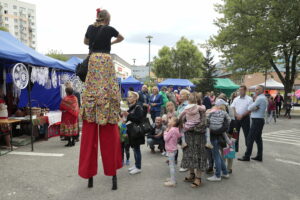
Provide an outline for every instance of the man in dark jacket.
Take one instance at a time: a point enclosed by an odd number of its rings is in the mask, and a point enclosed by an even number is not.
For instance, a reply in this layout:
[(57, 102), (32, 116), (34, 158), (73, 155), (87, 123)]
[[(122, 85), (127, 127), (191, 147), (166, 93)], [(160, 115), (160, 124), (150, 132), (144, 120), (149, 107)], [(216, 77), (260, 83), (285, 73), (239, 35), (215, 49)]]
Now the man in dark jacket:
[(211, 101), (209, 97), (210, 97), (210, 92), (206, 92), (206, 94), (204, 98), (203, 99), (203, 104), (206, 108), (207, 109), (211, 109), (212, 107)]
[(149, 104), (150, 98), (150, 96), (148, 92), (148, 88), (147, 85), (143, 85), (142, 88), (142, 90), (138, 92), (139, 96), (138, 103), (143, 109), (144, 115), (145, 118), (147, 116)]

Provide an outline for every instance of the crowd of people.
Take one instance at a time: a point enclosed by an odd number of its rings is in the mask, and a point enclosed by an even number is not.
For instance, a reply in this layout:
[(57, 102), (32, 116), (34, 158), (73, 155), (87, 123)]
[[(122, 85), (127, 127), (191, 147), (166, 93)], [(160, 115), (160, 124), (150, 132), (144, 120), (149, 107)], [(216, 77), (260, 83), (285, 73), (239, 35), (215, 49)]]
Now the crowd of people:
[[(204, 171), (208, 174), (214, 174), (210, 177), (206, 179), (209, 181), (221, 181), (222, 178), (229, 178), (229, 174), (233, 173), (233, 158), (235, 158), (235, 154), (239, 149), (239, 134), (241, 127), (243, 130), (247, 149), (243, 157), (238, 159), (241, 161), (250, 161), (254, 142), (256, 142), (258, 148), (257, 155), (252, 160), (263, 161), (262, 133), (268, 101), (265, 95), (263, 86), (257, 86), (254, 98), (246, 95), (247, 90), (246, 86), (241, 86), (236, 97), (230, 101), (222, 92), (217, 98), (213, 92), (207, 92), (204, 97), (201, 93), (192, 92), (187, 89), (182, 89), (173, 92), (173, 86), (163, 87), (159, 90), (157, 86), (152, 88), (152, 95), (145, 84), (139, 92), (129, 91), (127, 102), (129, 106), (128, 111), (122, 111), (120, 115), (120, 121), (119, 126), (123, 152), (123, 165), (129, 165), (130, 147), (132, 147), (135, 160), (135, 164), (128, 169), (131, 175), (137, 174), (142, 172), (142, 156), (140, 146), (146, 143), (150, 148), (150, 153), (156, 153), (155, 146), (157, 145), (160, 153), (164, 156), (168, 156), (168, 163), (170, 170), (170, 178), (166, 178), (165, 186), (173, 187), (176, 186), (175, 170), (177, 164), (180, 164), (180, 172), (189, 171), (189, 175), (183, 181), (189, 182), (193, 188), (200, 186), (202, 182), (201, 178)], [(133, 124), (142, 124), (149, 113), (153, 123), (151, 131), (140, 135), (136, 135)], [(181, 151), (182, 148), (182, 159), (180, 163), (178, 161), (178, 155)]]

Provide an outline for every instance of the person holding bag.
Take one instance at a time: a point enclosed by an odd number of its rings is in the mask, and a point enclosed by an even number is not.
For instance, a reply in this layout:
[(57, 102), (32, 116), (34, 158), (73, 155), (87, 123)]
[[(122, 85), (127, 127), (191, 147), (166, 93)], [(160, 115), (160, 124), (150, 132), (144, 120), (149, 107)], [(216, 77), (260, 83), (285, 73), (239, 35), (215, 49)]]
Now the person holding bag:
[(129, 91), (128, 101), (129, 105), (129, 109), (128, 112), (123, 112), (123, 116), (127, 117), (127, 132), (129, 140), (130, 145), (133, 149), (135, 161), (135, 165), (134, 166), (129, 168), (129, 172), (132, 176), (136, 174), (141, 173), (141, 165), (142, 157), (140, 147), (140, 145), (145, 144), (145, 136), (143, 131), (141, 127), (141, 125), (144, 119), (144, 114), (143, 109), (138, 103), (137, 105), (137, 101), (139, 98), (139, 94), (135, 92)]
[[(79, 166), (78, 174), (83, 178), (88, 179), (88, 187), (93, 187), (93, 176), (97, 175), (98, 161), (98, 137), (100, 140), (100, 146), (104, 172), (105, 176), (112, 176), (113, 190), (117, 190), (117, 170), (122, 167), (122, 159), (119, 130), (118, 127), (121, 97), (115, 70), (112, 58), (110, 54), (111, 45), (121, 42), (124, 38), (115, 28), (109, 26), (110, 20), (110, 15), (108, 11), (97, 9), (97, 18), (95, 23), (89, 26), (85, 35), (84, 44), (89, 45), (90, 55), (88, 62), (88, 70), (85, 82), (85, 87), (82, 93), (82, 104), (80, 113), (83, 120), (82, 135), (80, 151)], [(111, 42), (112, 37), (117, 38)]]

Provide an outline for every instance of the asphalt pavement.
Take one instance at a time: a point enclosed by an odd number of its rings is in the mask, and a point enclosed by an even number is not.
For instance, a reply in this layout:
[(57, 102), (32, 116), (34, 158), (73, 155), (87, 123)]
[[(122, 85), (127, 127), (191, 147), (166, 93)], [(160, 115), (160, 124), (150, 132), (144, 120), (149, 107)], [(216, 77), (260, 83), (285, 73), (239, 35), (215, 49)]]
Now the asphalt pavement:
[[(158, 153), (152, 155), (145, 144), (142, 149), (142, 174), (129, 175), (127, 165), (118, 172), (118, 184), (119, 188), (116, 192), (111, 190), (111, 178), (103, 175), (101, 160), (99, 160), (99, 173), (94, 179), (94, 188), (87, 188), (87, 180), (81, 178), (77, 175), (79, 152), (79, 142), (72, 148), (64, 147), (65, 142), (60, 141), (57, 137), (46, 141), (36, 142), (34, 154), (30, 154), (30, 145), (18, 148), (15, 152), (0, 157), (0, 200), (7, 200), (92, 200), (177, 200), (193, 200), (197, 199), (218, 200), (222, 199), (227, 200), (300, 200), (300, 116), (290, 120), (280, 118), (276, 124), (269, 124), (264, 126), (264, 159), (262, 163), (253, 161), (245, 162), (234, 160), (233, 173), (228, 180), (223, 180), (219, 182), (209, 182), (204, 179), (208, 176), (203, 174), (203, 184), (200, 188), (192, 189), (189, 184), (182, 181), (187, 174), (177, 172), (177, 179), (178, 183), (176, 188), (167, 188), (162, 185), (169, 174), (169, 169), (165, 162), (167, 158)], [(245, 150), (243, 138), (241, 136), (239, 157)], [(131, 149), (131, 163), (134, 162), (133, 154)], [(256, 146), (254, 146), (254, 155), (256, 152)], [(24, 155), (26, 153), (31, 155)]]

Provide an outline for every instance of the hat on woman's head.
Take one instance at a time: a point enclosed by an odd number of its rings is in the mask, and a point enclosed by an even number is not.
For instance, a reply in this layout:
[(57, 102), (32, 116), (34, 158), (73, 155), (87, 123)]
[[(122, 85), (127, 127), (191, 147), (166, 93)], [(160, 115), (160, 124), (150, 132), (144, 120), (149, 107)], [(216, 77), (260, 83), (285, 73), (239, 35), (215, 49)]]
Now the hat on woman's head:
[(215, 105), (217, 106), (226, 105), (226, 106), (229, 104), (222, 99), (217, 99)]

